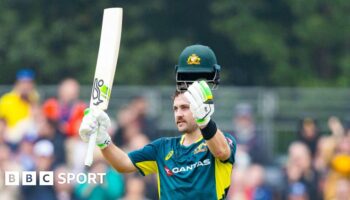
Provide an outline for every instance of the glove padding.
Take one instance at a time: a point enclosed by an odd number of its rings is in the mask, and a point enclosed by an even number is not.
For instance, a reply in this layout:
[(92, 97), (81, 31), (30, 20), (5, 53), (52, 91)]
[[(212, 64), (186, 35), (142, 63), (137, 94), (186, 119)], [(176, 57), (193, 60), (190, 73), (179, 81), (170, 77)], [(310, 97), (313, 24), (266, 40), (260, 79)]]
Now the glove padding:
[(198, 125), (202, 128), (206, 126), (209, 122), (211, 118), (211, 116), (214, 112), (213, 96), (210, 88), (206, 82), (204, 81), (195, 81), (194, 83), (189, 86), (187, 90), (184, 94), (187, 99), (189, 100), (190, 104), (190, 109)]
[(85, 109), (85, 114), (83, 119), (79, 130), (79, 134), (81, 138), (84, 142), (89, 142), (89, 138), (93, 133), (97, 133), (96, 141), (96, 145), (100, 147), (102, 149), (108, 146), (108, 145), (111, 141), (111, 137), (109, 135), (107, 131), (110, 127), (111, 126), (111, 122), (109, 116), (103, 111), (99, 109)]

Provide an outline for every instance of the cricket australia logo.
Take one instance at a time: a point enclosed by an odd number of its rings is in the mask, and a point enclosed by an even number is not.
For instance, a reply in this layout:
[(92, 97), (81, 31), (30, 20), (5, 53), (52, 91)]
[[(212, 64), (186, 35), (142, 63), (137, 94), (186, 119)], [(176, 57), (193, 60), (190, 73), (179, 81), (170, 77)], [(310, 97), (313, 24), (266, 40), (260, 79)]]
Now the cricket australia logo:
[(93, 90), (92, 94), (93, 102), (94, 105), (98, 105), (103, 102), (105, 101), (103, 100), (108, 100), (110, 96), (111, 90), (104, 84), (104, 80), (96, 78), (95, 78), (93, 86)]
[(193, 154), (196, 154), (202, 152), (206, 152), (208, 149), (207, 144), (205, 142), (201, 143), (194, 151)]
[(195, 54), (193, 54), (189, 56), (187, 60), (187, 64), (192, 65), (199, 65), (201, 60), (200, 57), (199, 57)]

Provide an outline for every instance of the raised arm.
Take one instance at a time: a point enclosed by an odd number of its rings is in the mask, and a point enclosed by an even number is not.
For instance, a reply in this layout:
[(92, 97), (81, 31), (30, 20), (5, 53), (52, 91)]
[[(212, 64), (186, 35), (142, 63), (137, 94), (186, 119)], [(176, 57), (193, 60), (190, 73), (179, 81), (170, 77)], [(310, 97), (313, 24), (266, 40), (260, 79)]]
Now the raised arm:
[(228, 160), (231, 154), (231, 150), (223, 133), (218, 129), (217, 130), (215, 134), (211, 139), (207, 140), (206, 141), (207, 144), (210, 151), (214, 156), (222, 161), (224, 161)]
[(111, 166), (121, 173), (126, 173), (135, 172), (138, 170), (137, 169), (133, 164), (129, 157), (128, 156), (125, 152), (115, 145), (111, 143), (110, 145), (103, 149), (101, 151), (105, 159), (109, 162)]
[(111, 142), (111, 139), (107, 131), (110, 126), (110, 119), (107, 114), (103, 111), (99, 110), (87, 111), (80, 126), (79, 134), (84, 142), (88, 142), (91, 134), (97, 132), (96, 145), (100, 148), (103, 155), (106, 160), (119, 172), (123, 173), (134, 172), (138, 169), (135, 167), (127, 154)]
[(197, 123), (201, 130), (203, 137), (207, 142), (208, 147), (210, 151), (215, 157), (221, 159), (219, 160), (224, 161), (229, 158), (231, 154), (231, 150), (226, 139), (224, 135), (217, 127), (215, 123), (211, 118), (211, 116), (214, 112), (213, 96), (209, 86), (205, 81), (195, 81), (188, 89), (184, 94), (190, 103), (190, 108)]

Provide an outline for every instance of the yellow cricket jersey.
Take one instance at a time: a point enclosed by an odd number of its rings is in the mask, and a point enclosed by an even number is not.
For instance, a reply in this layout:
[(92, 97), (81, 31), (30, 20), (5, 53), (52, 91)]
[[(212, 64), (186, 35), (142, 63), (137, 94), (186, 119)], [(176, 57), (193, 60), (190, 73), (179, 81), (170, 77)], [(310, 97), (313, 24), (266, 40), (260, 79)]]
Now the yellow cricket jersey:
[(2, 96), (0, 100), (0, 118), (2, 118), (6, 121), (9, 128), (13, 128), (18, 122), (29, 117), (30, 113), (30, 104), (22, 99), (21, 98), (16, 92), (12, 91)]

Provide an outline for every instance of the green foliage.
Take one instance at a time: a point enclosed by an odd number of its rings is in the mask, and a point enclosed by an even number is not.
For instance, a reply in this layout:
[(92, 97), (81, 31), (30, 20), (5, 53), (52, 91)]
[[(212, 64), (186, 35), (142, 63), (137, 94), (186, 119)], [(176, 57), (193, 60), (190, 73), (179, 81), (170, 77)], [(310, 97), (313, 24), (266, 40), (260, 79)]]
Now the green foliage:
[(8, 84), (13, 82), (16, 70), (27, 66), (36, 70), (38, 83), (55, 84), (65, 77), (75, 77), (83, 83), (90, 84), (93, 76), (98, 50), (103, 8), (120, 6), (124, 8), (123, 32), (116, 76), (115, 80), (119, 84), (174, 84), (174, 66), (180, 53), (185, 46), (197, 43), (206, 44), (216, 52), (219, 63), (223, 66), (222, 76), (223, 84), (273, 86), (277, 85), (288, 86), (350, 86), (350, 37), (350, 16), (347, 12), (350, 8), (350, 2), (346, 0), (317, 0), (304, 1), (300, 0), (232, 1), (228, 0), (214, 1), (204, 0), (183, 1), (164, 1), (160, 0), (144, 1), (116, 1), (109, 0), (91, 1), (83, 0), (69, 1), (39, 0), (32, 2), (21, 0), (2, 0), (0, 4), (0, 64), (2, 71), (0, 75), (0, 84)]
[[(345, 86), (349, 85), (348, 77), (350, 68), (349, 55), (350, 16), (348, 12), (350, 5), (349, 1), (344, 0), (330, 1), (315, 1), (290, 0), (278, 1), (274, 0), (262, 1), (243, 1), (239, 0), (231, 1), (227, 0), (214, 2), (211, 10), (216, 16), (212, 23), (214, 29), (226, 37), (230, 46), (238, 52), (235, 56), (237, 60), (237, 68), (245, 67), (249, 63), (249, 68), (244, 72), (257, 75), (251, 76), (257, 80), (240, 80), (240, 74), (232, 74), (232, 81), (239, 80), (241, 84), (304, 86), (318, 86), (322, 85)], [(265, 78), (259, 78), (259, 74)]]

